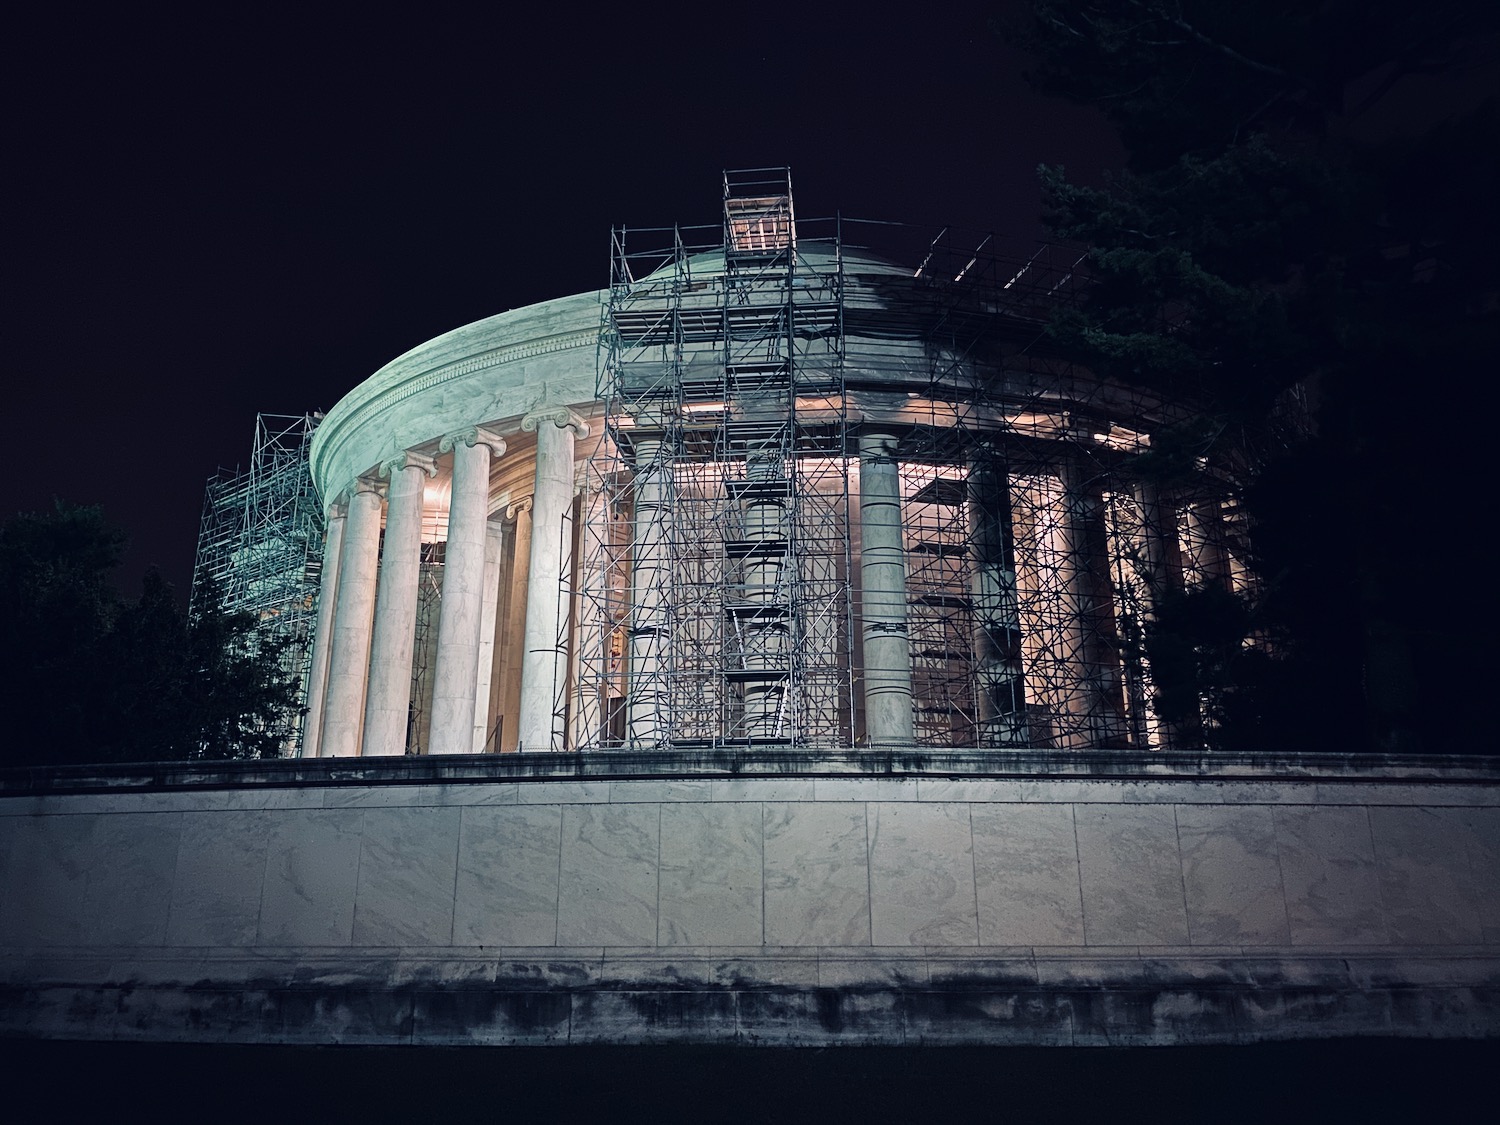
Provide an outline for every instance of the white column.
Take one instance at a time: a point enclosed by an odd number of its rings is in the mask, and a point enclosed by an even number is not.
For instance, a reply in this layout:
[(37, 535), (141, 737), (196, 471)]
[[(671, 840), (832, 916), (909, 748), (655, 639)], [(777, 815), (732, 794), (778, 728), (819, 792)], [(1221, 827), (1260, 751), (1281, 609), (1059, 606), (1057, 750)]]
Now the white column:
[(491, 519), (486, 522), (485, 561), (483, 576), (483, 592), (474, 715), (474, 753), (482, 753), (486, 750), (490, 733), (489, 724), (492, 677), (495, 669), (495, 643), (504, 540), (503, 524), (497, 519)]
[(363, 478), (357, 482), (348, 504), (348, 514), (340, 552), (339, 575), (327, 696), (324, 712), (320, 756), (357, 756), (360, 751), (364, 699), (370, 652), (379, 545), (381, 501), (377, 482)]
[(667, 684), (664, 676), (663, 649), (668, 644), (667, 626), (668, 592), (671, 580), (667, 543), (670, 495), (669, 472), (661, 459), (662, 443), (658, 440), (635, 442), (634, 508), (631, 553), (628, 684), (628, 742), (632, 745), (657, 745), (666, 735)]
[(567, 408), (543, 408), (524, 417), (520, 427), (537, 434), (536, 462), (518, 736), (519, 748), (524, 751), (560, 750), (561, 723), (556, 721), (556, 703), (565, 684), (567, 655), (563, 639), (566, 606), (561, 585), (569, 569), (572, 534), (567, 517), (573, 505), (575, 440), (588, 435), (587, 423)]
[[(1155, 482), (1141, 481), (1136, 484), (1135, 493), (1141, 519), (1139, 551), (1141, 570), (1147, 593), (1146, 617), (1148, 622), (1154, 622), (1160, 607), (1165, 600), (1184, 591), (1183, 563), (1177, 530), (1175, 506), (1162, 496), (1159, 486)], [(1181, 749), (1200, 745), (1201, 727), (1195, 714), (1173, 721), (1156, 722), (1147, 718), (1147, 728), (1155, 727), (1160, 749)]]
[(363, 756), (398, 756), (406, 752), (420, 564), (423, 499), (426, 480), (437, 472), (433, 459), (408, 452), (382, 466), (381, 473), (389, 478), (385, 537), (380, 566), (368, 690), (366, 698)]
[(325, 529), (317, 618), (310, 666), (307, 699), (308, 709), (304, 719), (301, 756), (307, 758), (318, 757), (321, 749), (322, 731), (331, 654), (335, 601), (337, 596), (340, 554), (346, 515), (344, 505), (335, 503), (330, 509)]
[(500, 747), (502, 752), (516, 751), (521, 692), (521, 671), (524, 660), (524, 639), (527, 615), (526, 596), (530, 553), (532, 499), (528, 496), (511, 504), (507, 511), (507, 517), (514, 520), (510, 573), (507, 577), (508, 584), (505, 634), (502, 639), (502, 675), (500, 713), (502, 717)]
[(1185, 529), (1191, 584), (1195, 589), (1214, 588), (1225, 590), (1232, 590), (1230, 561), (1225, 545), (1225, 529), (1221, 504), (1217, 498), (1197, 499), (1187, 506), (1185, 514)]
[(1066, 745), (1070, 748), (1117, 748), (1127, 744), (1128, 734), (1124, 719), (1123, 686), (1117, 647), (1101, 486), (1093, 470), (1066, 457), (1057, 467), (1063, 490), (1062, 549), (1065, 676), (1070, 680), (1064, 701), (1076, 724)]
[(897, 440), (891, 435), (871, 433), (860, 436), (861, 594), (866, 738), (871, 746), (911, 745), (914, 741), (911, 667), (907, 621), (906, 584), (898, 463), (892, 454)]
[(434, 679), (430, 752), (435, 755), (473, 753), (473, 730), (483, 599), (490, 459), (505, 452), (505, 441), (485, 430), (472, 429), (442, 438), (439, 451), (453, 451), (453, 472)]
[(968, 481), (968, 496), (970, 524), (978, 728), (977, 737), (980, 747), (1019, 747), (1028, 745), (1021, 652), (1021, 635), (1014, 554), (1014, 535), (1008, 470), (991, 452), (983, 451), (973, 460)]

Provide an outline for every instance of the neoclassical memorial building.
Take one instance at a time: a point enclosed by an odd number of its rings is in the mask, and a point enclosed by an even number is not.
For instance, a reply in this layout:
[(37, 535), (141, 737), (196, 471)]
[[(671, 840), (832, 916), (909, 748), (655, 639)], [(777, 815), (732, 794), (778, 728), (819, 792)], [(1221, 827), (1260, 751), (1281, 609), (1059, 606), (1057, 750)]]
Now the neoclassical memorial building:
[(328, 519), (320, 591), (297, 601), (317, 617), (299, 758), (0, 771), (0, 1036), (316, 1044), (1202, 1044), (1335, 1036), (1479, 1037), (1500, 1035), (1500, 768), (1487, 756), (1204, 752), (1202, 718), (1157, 716), (1145, 635), (1159, 600), (1181, 589), (1247, 586), (1234, 464), (1199, 460), (1164, 474), (1149, 452), (1189, 408), (1081, 371), (1045, 346), (1043, 318), (1077, 289), (1078, 252), (999, 253), (987, 240), (912, 239), (903, 227), (797, 220), (785, 172), (726, 175), (721, 226), (615, 231), (610, 287), (510, 311), (447, 333), (394, 360), (342, 398), (315, 429), (309, 463)]
[(1040, 332), (1050, 307), (1077, 297), (1079, 254), (1050, 247), (1014, 257), (944, 238), (915, 244), (906, 262), (868, 248), (909, 234), (872, 223), (796, 223), (787, 180), (727, 176), (723, 229), (617, 231), (610, 290), (551, 300), (457, 329), (397, 358), (337, 403), (313, 436), (312, 472), (329, 517), (303, 755), (335, 757), (661, 747), (788, 747), (1165, 748), (1197, 745), (1197, 732), (1157, 722), (1142, 639), (1154, 597), (1189, 584), (1240, 582), (1231, 465), (1209, 464), (1167, 488), (1137, 463), (1156, 430), (1182, 421), (1186, 408), (1077, 370), (1047, 348)]

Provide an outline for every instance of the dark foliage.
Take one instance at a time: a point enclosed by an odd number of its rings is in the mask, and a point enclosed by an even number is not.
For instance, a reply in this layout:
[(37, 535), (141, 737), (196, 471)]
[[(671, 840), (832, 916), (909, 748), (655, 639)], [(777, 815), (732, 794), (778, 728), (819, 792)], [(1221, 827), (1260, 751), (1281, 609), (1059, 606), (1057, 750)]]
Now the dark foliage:
[(0, 701), (6, 717), (6, 733), (0, 741), (0, 765), (275, 757), (298, 712), (293, 685), (282, 671), (282, 647), (256, 635), (250, 615), (221, 613), (211, 596), (200, 599), (208, 608), (189, 617), (180, 610), (168, 585), (154, 572), (148, 573), (137, 601), (121, 599), (110, 583), (125, 537), (105, 522), (99, 509), (58, 504), (54, 513), (19, 515), (0, 527)]
[(1229, 746), (1459, 750), (1477, 746), (1483, 696), (1460, 686), (1483, 663), (1471, 605), (1482, 565), (1473, 529), (1484, 509), (1477, 495), (1484, 435), (1464, 431), (1460, 418), (1500, 351), (1500, 297), (1490, 259), (1500, 240), (1500, 119), (1495, 84), (1500, 8), (1455, 0), (1297, 1), (1271, 10), (1224, 0), (1038, 0), (1028, 26), (1011, 31), (1034, 55), (1039, 87), (1101, 108), (1126, 140), (1132, 165), (1097, 188), (1069, 183), (1062, 169), (1041, 170), (1054, 234), (1089, 244), (1096, 285), (1086, 306), (1052, 325), (1054, 339), (1099, 371), (1196, 402), (1199, 417), (1162, 441), (1141, 469), (1167, 483), (1200, 457), (1245, 481), (1259, 591), (1253, 602), (1191, 594), (1164, 606), (1146, 639), (1159, 687), (1158, 709), (1169, 718), (1208, 698), (1213, 744)]

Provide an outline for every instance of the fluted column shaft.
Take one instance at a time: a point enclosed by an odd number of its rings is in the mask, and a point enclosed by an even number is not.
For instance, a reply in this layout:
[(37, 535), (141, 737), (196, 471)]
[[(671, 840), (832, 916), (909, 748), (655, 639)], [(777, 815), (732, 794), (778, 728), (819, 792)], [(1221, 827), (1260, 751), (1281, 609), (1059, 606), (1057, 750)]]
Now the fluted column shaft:
[[(1135, 493), (1141, 517), (1140, 554), (1148, 601), (1146, 612), (1148, 619), (1154, 621), (1163, 602), (1184, 589), (1183, 562), (1177, 530), (1175, 506), (1165, 498), (1155, 482), (1137, 482)], [(1202, 730), (1195, 714), (1160, 723), (1156, 733), (1160, 749), (1180, 749), (1199, 745)]]
[(563, 637), (566, 604), (562, 592), (563, 577), (571, 568), (571, 527), (567, 517), (573, 505), (575, 438), (589, 433), (583, 421), (566, 409), (545, 409), (524, 417), (521, 429), (537, 432), (537, 444), (518, 738), (521, 751), (563, 750), (562, 726), (556, 707), (566, 681), (567, 655)]
[(436, 469), (431, 459), (410, 453), (382, 467), (389, 480), (386, 525), (378, 585), (363, 739), (363, 756), (399, 756), (406, 751), (419, 580), (423, 502), (426, 480)]
[(1057, 466), (1063, 490), (1064, 517), (1059, 526), (1063, 542), (1059, 563), (1064, 594), (1064, 657), (1070, 682), (1065, 689), (1065, 705), (1076, 725), (1067, 744), (1069, 748), (1117, 748), (1127, 744), (1128, 734), (1124, 717), (1123, 685), (1119, 663), (1101, 489), (1095, 475), (1083, 465), (1066, 459)]
[(991, 453), (984, 453), (973, 461), (968, 480), (968, 496), (974, 608), (974, 640), (977, 685), (978, 745), (986, 747), (1028, 745), (1021, 641), (1009, 472)]
[(358, 756), (360, 749), (366, 682), (370, 654), (379, 546), (381, 501), (374, 481), (360, 480), (350, 498), (340, 553), (339, 573), (328, 686), (323, 721), (321, 756)]
[(908, 745), (913, 744), (912, 681), (907, 619), (906, 580), (898, 464), (892, 453), (897, 439), (886, 434), (864, 434), (860, 440), (861, 588), (866, 740), (873, 746)]
[(322, 732), (332, 648), (332, 637), (341, 548), (346, 517), (342, 506), (337, 505), (330, 512), (325, 529), (316, 628), (310, 664), (307, 700), (308, 709), (304, 718), (301, 757), (319, 757), (322, 750)]
[(439, 449), (453, 451), (453, 475), (435, 667), (430, 745), (432, 754), (466, 754), (474, 751), (473, 729), (482, 619), (490, 461), (492, 452), (498, 456), (505, 451), (504, 441), (479, 429), (443, 438)]
[(492, 679), (495, 671), (496, 632), (504, 541), (504, 526), (496, 519), (487, 520), (480, 635), (475, 696), (474, 727), (474, 753), (483, 753), (488, 747), (490, 731), (490, 708)]
[(517, 751), (518, 725), (521, 691), (521, 672), (524, 661), (524, 639), (527, 615), (526, 594), (530, 553), (532, 500), (528, 496), (511, 505), (507, 514), (514, 519), (510, 572), (507, 579), (508, 586), (502, 659), (502, 681), (500, 695), (501, 731), (500, 748), (503, 753)]

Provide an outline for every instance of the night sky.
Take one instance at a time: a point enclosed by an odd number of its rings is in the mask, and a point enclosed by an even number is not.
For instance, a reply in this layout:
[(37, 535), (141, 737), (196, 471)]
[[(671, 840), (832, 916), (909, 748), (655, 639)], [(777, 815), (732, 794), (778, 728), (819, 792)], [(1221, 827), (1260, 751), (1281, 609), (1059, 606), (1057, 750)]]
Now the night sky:
[[(8, 134), (4, 447), (12, 453), (0, 513), (45, 509), (54, 497), (99, 505), (132, 539), (120, 585), (132, 595), (145, 568), (156, 564), (185, 600), (206, 477), (248, 460), (256, 414), (325, 410), (384, 363), (434, 335), (500, 311), (607, 284), (610, 226), (717, 223), (722, 169), (789, 164), (799, 217), (842, 215), (992, 230), (1019, 239), (1041, 238), (1035, 167), (1044, 160), (1091, 179), (1124, 156), (1097, 114), (1033, 95), (1021, 74), (1028, 60), (1005, 46), (988, 22), (1022, 5), (952, 3), (886, 20), (813, 9), (715, 8), (712, 15), (664, 17), (638, 5), (599, 14), (573, 5), (528, 7), (524, 19), (350, 11), (346, 20), (267, 8), (199, 6), (168, 14), (130, 5), (27, 17), (10, 31)], [(753, 12), (733, 26), (722, 12)]]

